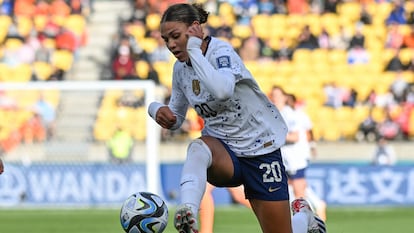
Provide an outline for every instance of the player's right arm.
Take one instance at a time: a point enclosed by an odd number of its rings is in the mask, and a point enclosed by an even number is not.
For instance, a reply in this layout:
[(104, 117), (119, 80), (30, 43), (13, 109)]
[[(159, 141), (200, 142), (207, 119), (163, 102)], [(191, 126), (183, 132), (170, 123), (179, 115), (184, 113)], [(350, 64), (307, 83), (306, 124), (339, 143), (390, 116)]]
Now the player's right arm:
[(183, 122), (184, 122), (185, 118), (188, 108), (189, 102), (180, 88), (180, 83), (177, 83), (177, 79), (173, 77), (173, 82), (171, 96), (168, 105), (163, 104), (158, 102), (152, 102), (149, 107), (148, 110), (149, 115), (162, 127), (168, 129), (174, 130), (180, 128)]

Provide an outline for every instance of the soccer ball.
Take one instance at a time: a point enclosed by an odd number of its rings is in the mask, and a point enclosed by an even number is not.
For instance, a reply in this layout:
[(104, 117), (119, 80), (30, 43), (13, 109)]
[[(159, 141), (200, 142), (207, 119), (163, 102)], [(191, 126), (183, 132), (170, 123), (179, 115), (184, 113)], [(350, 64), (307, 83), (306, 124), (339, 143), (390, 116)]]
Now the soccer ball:
[(147, 192), (137, 192), (128, 197), (124, 202), (121, 209), (120, 214), (120, 221), (123, 228), (127, 233), (160, 233), (164, 231), (167, 225), (168, 221), (168, 209), (166, 204), (163, 199), (159, 196), (153, 193)]

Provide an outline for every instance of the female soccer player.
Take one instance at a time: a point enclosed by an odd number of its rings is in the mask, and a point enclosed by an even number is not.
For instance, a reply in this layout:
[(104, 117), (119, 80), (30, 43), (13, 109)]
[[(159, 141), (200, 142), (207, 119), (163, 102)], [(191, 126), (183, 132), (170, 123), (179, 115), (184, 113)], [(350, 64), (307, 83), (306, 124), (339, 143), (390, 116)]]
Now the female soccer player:
[(151, 103), (148, 110), (151, 117), (162, 127), (168, 129), (177, 129), (183, 122), (189, 105), (195, 109), (205, 122), (201, 137), (192, 141), (188, 147), (180, 182), (181, 205), (178, 206), (174, 218), (174, 225), (178, 232), (189, 233), (198, 232), (197, 225), (199, 206), (205, 190), (207, 180), (212, 184), (219, 187), (230, 187), (244, 184), (246, 197), (249, 201), (264, 233), (291, 233), (293, 221), (293, 233), (306, 232), (312, 226), (313, 214), (307, 211), (298, 211), (291, 222), (287, 179), (279, 148), (284, 144), (287, 130), (285, 122), (277, 109), (267, 98), (230, 44), (226, 42), (210, 36), (204, 37), (201, 25), (207, 21), (208, 14), (200, 4), (176, 4), (170, 6), (162, 15), (160, 29), (161, 35), (170, 51), (177, 59), (173, 70), (171, 99), (168, 105), (155, 102)]

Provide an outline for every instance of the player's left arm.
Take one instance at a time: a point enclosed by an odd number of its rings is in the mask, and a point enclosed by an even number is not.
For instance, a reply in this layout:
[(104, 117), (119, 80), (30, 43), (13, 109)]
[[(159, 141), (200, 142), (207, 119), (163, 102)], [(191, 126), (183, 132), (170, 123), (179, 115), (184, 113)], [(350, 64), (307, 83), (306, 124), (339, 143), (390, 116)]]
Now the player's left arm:
[(196, 21), (188, 28), (187, 34), (189, 38), (187, 44), (187, 49), (191, 63), (199, 77), (201, 82), (205, 85), (209, 92), (210, 93), (219, 99), (227, 99), (231, 97), (234, 93), (235, 81), (235, 77), (231, 72), (222, 70), (221, 72), (213, 66), (202, 53), (202, 49), (201, 49), (203, 33), (201, 25)]

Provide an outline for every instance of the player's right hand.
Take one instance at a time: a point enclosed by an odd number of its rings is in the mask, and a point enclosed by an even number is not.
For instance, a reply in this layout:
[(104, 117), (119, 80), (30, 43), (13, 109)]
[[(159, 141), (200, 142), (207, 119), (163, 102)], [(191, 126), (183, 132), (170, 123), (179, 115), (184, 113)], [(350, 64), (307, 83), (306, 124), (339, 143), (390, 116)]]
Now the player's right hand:
[(160, 126), (164, 128), (169, 129), (176, 123), (177, 119), (177, 118), (173, 112), (172, 112), (168, 106), (164, 106), (160, 108), (159, 109), (156, 114), (156, 121)]

